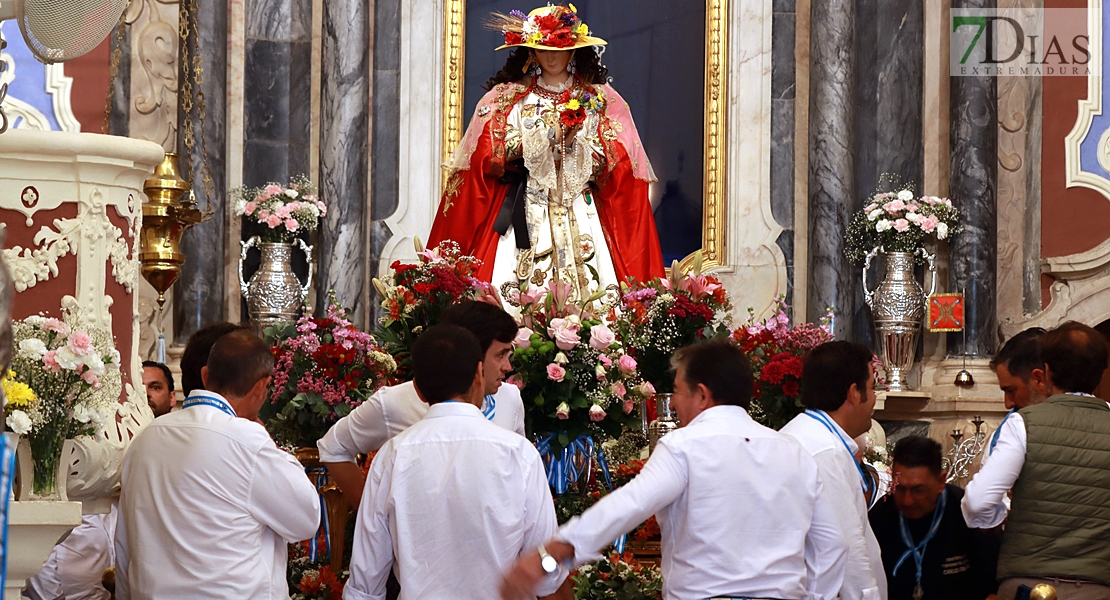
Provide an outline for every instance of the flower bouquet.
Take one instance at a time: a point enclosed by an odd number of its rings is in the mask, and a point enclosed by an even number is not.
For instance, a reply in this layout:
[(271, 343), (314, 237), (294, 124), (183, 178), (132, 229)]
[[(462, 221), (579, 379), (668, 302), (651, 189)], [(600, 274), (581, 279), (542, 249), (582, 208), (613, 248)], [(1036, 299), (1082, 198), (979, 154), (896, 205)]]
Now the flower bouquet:
[(290, 243), (302, 231), (313, 231), (317, 229), (320, 217), (325, 216), (327, 212), (326, 205), (317, 198), (315, 188), (306, 176), (301, 175), (293, 178), (287, 187), (272, 183), (260, 188), (238, 188), (230, 192), (235, 199), (235, 215), (247, 218), (248, 223), (255, 225), (259, 237), (263, 243)]
[(107, 329), (88, 325), (71, 310), (64, 310), (62, 319), (33, 316), (13, 323), (13, 336), (16, 349), (10, 369), (2, 379), (7, 402), (7, 428), (28, 438), (34, 463), (33, 491), (36, 496), (48, 498), (56, 494), (57, 470), (64, 441), (78, 436), (100, 434), (104, 425), (116, 412), (121, 391), (120, 356)]
[(417, 337), (427, 328), (439, 322), (443, 312), (448, 306), (466, 300), (476, 300), (492, 293), (490, 285), (473, 277), (482, 262), (472, 256), (462, 255), (458, 244), (449, 240), (441, 242), (436, 248), (426, 251), (417, 239), (418, 264), (405, 264), (395, 261), (390, 267), (393, 271), (392, 284), (388, 285), (377, 279), (372, 281), (381, 299), (382, 315), (374, 335), (381, 343), (383, 349), (397, 360), (396, 378), (404, 381), (411, 378), (411, 349)]
[(291, 600), (342, 600), (344, 584), (349, 577), (349, 571), (345, 569), (338, 574), (333, 571), (329, 564), (318, 562), (314, 562), (306, 556), (290, 557), (287, 572)]
[(582, 436), (603, 435), (614, 438), (619, 437), (626, 427), (638, 428), (639, 417), (634, 411), (637, 401), (654, 394), (654, 389), (639, 378), (636, 359), (626, 353), (616, 335), (602, 319), (595, 304), (605, 292), (582, 301), (571, 301), (571, 284), (551, 279), (545, 289), (526, 287), (509, 295), (508, 302), (520, 308), (521, 328), (514, 343), (512, 361), (517, 372), (511, 380), (521, 387), (526, 407), (525, 425), (529, 435), (553, 434), (550, 445), (554, 451), (560, 451)]
[(275, 365), (270, 400), (263, 405), (260, 416), (278, 443), (296, 447), (313, 446), (337, 420), (350, 413), (383, 384), (396, 367), (393, 357), (381, 351), (371, 335), (360, 331), (346, 319), (345, 311), (333, 299), (324, 318), (313, 318), (308, 311), (294, 324), (282, 323), (266, 329), (266, 338), (271, 342)]
[(700, 252), (696, 257), (693, 271), (680, 274), (676, 264), (672, 266), (669, 278), (636, 283), (629, 287), (622, 285), (621, 310), (616, 321), (620, 336), (631, 355), (635, 357), (642, 377), (660, 392), (673, 392), (673, 376), (670, 370), (670, 357), (678, 348), (719, 335), (727, 335), (728, 313), (731, 309), (729, 297), (721, 282), (711, 275), (701, 274)]
[(904, 187), (896, 191), (875, 193), (863, 209), (855, 215), (849, 224), (845, 242), (845, 254), (852, 262), (862, 262), (874, 248), (881, 248), (887, 252), (903, 252), (916, 253), (932, 236), (940, 241), (961, 230), (958, 224), (959, 213), (950, 200), (929, 196), (916, 197), (910, 189)]
[(574, 596), (576, 600), (650, 600), (662, 598), (662, 576), (659, 568), (654, 565), (645, 565), (635, 561), (629, 552), (622, 555), (615, 553), (597, 562), (582, 566), (572, 576), (574, 588)]
[(831, 314), (819, 325), (804, 323), (791, 327), (786, 311), (786, 305), (781, 296), (777, 301), (775, 315), (763, 321), (757, 321), (749, 308), (749, 320), (731, 333), (731, 338), (750, 359), (755, 380), (754, 384), (751, 414), (756, 420), (769, 427), (779, 429), (804, 410), (800, 400), (800, 382), (805, 354), (819, 345), (833, 339), (829, 329)]

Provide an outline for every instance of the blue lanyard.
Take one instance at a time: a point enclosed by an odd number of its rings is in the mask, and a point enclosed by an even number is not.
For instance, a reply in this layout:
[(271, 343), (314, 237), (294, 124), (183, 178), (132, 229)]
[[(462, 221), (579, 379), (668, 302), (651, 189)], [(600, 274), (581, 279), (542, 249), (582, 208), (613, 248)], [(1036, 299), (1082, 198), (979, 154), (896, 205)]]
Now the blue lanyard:
[(493, 421), (496, 413), (496, 401), (494, 395), (485, 395), (485, 402), (482, 411), (484, 415), (488, 420)]
[(1012, 415), (1017, 411), (1016, 406), (1006, 414), (993, 434), (989, 446), (989, 454), (993, 454), (994, 449), (996, 445), (1003, 426), (1010, 417)]
[(927, 545), (935, 535), (938, 530), (945, 511), (947, 494), (946, 487), (939, 496), (929, 530), (921, 542), (915, 545), (904, 518), (899, 512), (899, 521), (902, 540), (909, 549), (904, 552), (892, 570), (892, 576), (896, 576), (899, 568), (909, 556), (913, 556), (916, 568), (916, 582), (919, 587), (922, 576), (923, 559)]
[(189, 408), (200, 405), (209, 406), (217, 409), (233, 417), (237, 417), (237, 415), (231, 406), (225, 400), (212, 396), (204, 395), (198, 391), (194, 391), (194, 394), (184, 400), (183, 408)]
[(860, 464), (856, 461), (854, 452), (851, 449), (847, 441), (840, 432), (836, 425), (833, 424), (827, 414), (822, 411), (818, 411), (811, 409), (806, 409), (805, 414), (821, 423), (827, 429), (835, 435), (842, 443), (852, 462), (856, 467), (861, 477), (861, 486), (865, 495), (871, 490), (871, 482), (863, 470)]

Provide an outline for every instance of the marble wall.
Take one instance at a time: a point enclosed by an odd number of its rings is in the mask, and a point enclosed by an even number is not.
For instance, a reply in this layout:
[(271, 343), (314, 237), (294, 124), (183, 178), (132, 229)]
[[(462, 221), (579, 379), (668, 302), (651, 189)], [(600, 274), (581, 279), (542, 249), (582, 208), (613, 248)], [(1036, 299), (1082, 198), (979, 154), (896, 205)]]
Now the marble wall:
[[(320, 121), (320, 196), (329, 208), (320, 231), (318, 248), (319, 258), (316, 286), (317, 298), (325, 298), (333, 289), (338, 301), (348, 308), (352, 321), (363, 327), (368, 326), (369, 281), (367, 267), (367, 224), (369, 105), (370, 0), (336, 0), (323, 3)], [(323, 302), (318, 302), (317, 310), (324, 310)]]
[[(397, 210), (399, 198), (401, 46), (395, 42), (401, 34), (401, 0), (375, 0), (373, 19), (372, 113), (373, 117), (370, 144), (373, 159), (370, 164), (370, 188), (369, 271), (372, 277), (384, 271), (381, 258), (386, 242), (393, 236), (386, 219)], [(375, 323), (380, 313), (380, 299), (376, 299), (376, 292), (371, 288), (370, 321)]]
[(795, 259), (795, 173), (797, 65), (795, 58), (796, 22), (796, 0), (774, 0), (772, 22), (771, 128), (770, 165), (770, 197), (772, 213), (775, 220), (783, 229), (776, 242), (783, 253), (786, 265), (788, 285), (786, 295), (787, 304), (794, 305)]
[[(203, 82), (200, 88), (205, 96), (205, 119), (203, 126), (195, 111), (192, 115), (178, 114), (179, 125), (190, 118), (197, 135), (193, 148), (187, 148), (183, 138), (178, 140), (178, 151), (190, 166), (183, 168), (183, 176), (193, 183), (194, 198), (202, 210), (210, 205), (212, 211), (211, 218), (185, 232), (180, 246), (187, 259), (174, 289), (174, 345), (183, 345), (195, 331), (208, 324), (225, 319), (224, 291), (227, 236), (226, 199), (226, 132), (227, 12), (227, 0), (211, 0), (197, 14), (198, 48), (203, 60)], [(211, 183), (207, 190), (203, 181), (206, 176), (211, 176)], [(208, 168), (206, 173), (202, 168), (206, 159)]]

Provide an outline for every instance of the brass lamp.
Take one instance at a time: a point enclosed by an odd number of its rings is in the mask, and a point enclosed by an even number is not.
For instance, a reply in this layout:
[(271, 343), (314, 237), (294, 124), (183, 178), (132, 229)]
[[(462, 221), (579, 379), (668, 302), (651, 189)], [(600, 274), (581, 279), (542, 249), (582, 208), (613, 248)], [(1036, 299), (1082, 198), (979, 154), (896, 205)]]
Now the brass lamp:
[(167, 151), (164, 159), (155, 170), (151, 178), (144, 182), (144, 192), (148, 199), (142, 205), (143, 217), (141, 232), (139, 259), (141, 263), (141, 274), (158, 292), (158, 303), (160, 312), (165, 302), (164, 294), (179, 276), (185, 257), (180, 250), (180, 243), (183, 232), (190, 227), (201, 222), (204, 216), (188, 194), (191, 190), (191, 185), (180, 177), (178, 170), (178, 154)]

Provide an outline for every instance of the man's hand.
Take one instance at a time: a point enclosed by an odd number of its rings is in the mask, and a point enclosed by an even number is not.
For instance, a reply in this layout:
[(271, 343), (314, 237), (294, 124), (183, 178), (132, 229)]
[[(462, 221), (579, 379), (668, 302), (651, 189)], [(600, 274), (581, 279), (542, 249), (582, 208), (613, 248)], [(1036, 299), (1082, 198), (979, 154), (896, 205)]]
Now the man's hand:
[[(540, 556), (537, 550), (526, 552), (520, 556), (511, 568), (505, 572), (500, 592), (502, 600), (533, 600), (536, 596), (534, 589), (547, 574), (543, 569)], [(568, 543), (552, 540), (544, 545), (548, 553), (557, 561), (562, 564), (574, 557), (574, 548)], [(565, 581), (564, 586), (552, 597), (557, 597), (568, 588)]]
[(365, 478), (357, 464), (348, 462), (338, 462), (334, 463), (323, 463), (327, 469), (330, 478), (334, 481), (350, 504), (357, 508), (360, 504), (365, 482)]

